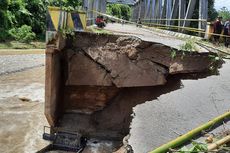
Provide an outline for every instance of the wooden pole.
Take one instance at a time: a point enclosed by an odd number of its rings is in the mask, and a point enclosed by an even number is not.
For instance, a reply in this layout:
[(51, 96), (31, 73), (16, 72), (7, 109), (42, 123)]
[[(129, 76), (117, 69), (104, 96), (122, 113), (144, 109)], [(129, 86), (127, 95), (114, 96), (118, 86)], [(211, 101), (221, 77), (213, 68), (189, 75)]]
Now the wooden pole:
[(220, 140), (216, 142), (209, 145), (208, 147), (208, 151), (210, 151), (214, 150), (227, 143), (230, 142), (230, 135), (227, 136)]
[(181, 145), (190, 140), (199, 134), (203, 131), (209, 129), (211, 127), (212, 127), (218, 123), (223, 122), (224, 119), (229, 118), (230, 118), (230, 111), (229, 111), (224, 114), (215, 118), (208, 122), (193, 130), (179, 137), (174, 140), (170, 141), (169, 143), (165, 144), (154, 150), (149, 153), (163, 153), (167, 152), (170, 148), (175, 148)]

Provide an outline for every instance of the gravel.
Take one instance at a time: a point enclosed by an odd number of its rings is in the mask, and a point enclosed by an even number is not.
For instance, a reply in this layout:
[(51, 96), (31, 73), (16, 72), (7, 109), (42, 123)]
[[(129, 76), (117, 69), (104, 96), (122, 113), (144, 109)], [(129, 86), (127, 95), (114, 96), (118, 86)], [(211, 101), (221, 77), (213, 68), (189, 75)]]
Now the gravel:
[(36, 67), (44, 66), (45, 64), (45, 55), (43, 54), (35, 55), (29, 54), (27, 55), (6, 55), (0, 56), (0, 75), (16, 72), (22, 71), (28, 69)]

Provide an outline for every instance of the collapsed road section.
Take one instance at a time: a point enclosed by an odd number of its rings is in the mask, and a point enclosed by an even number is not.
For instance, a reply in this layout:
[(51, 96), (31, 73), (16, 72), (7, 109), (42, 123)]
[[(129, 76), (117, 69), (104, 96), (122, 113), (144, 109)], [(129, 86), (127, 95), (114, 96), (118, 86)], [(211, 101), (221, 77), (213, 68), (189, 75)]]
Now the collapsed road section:
[[(166, 84), (169, 75), (202, 72), (207, 71), (214, 63), (210, 56), (213, 53), (203, 52), (188, 52), (167, 46), (160, 43), (144, 41), (138, 37), (109, 34), (99, 34), (84, 32), (76, 32), (74, 36), (70, 36), (64, 39), (61, 34), (57, 35), (56, 39), (49, 42), (47, 46), (46, 55), (46, 82), (45, 105), (45, 114), (51, 127), (51, 131), (55, 131), (55, 129), (77, 133), (84, 137), (120, 141), (129, 133), (129, 125), (131, 120), (132, 108), (136, 105), (145, 101), (154, 99), (160, 94), (161, 86)], [(155, 85), (157, 88), (152, 89)]]

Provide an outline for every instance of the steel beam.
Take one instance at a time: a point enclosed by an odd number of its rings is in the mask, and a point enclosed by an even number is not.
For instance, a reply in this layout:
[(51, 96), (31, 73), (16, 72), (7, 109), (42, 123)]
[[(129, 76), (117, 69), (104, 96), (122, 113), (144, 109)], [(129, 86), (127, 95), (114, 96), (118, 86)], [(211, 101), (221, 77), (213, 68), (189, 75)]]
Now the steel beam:
[(180, 20), (185, 18), (186, 8), (186, 0), (179, 0), (179, 13), (178, 20), (179, 18), (178, 25), (179, 26), (183, 26), (183, 23), (183, 22), (185, 22)]
[[(171, 19), (175, 19), (179, 16), (178, 15), (179, 10), (178, 12), (179, 5), (179, 1), (178, 0), (174, 0), (173, 3), (172, 11), (171, 14), (170, 19)], [(173, 20), (174, 21), (171, 20), (170, 23), (170, 25), (174, 25), (175, 21)]]
[(99, 1), (101, 0), (94, 0), (95, 2), (95, 10), (98, 11), (99, 11)]
[[(155, 19), (155, 10), (156, 0), (152, 0), (151, 7), (151, 13), (150, 18), (150, 22), (152, 22), (151, 19)], [(156, 20), (152, 21), (155, 22), (155, 21)]]
[[(155, 4), (156, 2), (155, 7), (155, 14), (154, 19), (158, 19), (160, 18), (160, 12), (159, 8), (160, 10), (159, 3), (160, 5), (159, 1), (161, 0), (156, 0)], [(157, 20), (155, 20), (155, 21), (156, 21)]]
[(88, 9), (88, 0), (84, 0), (82, 1), (83, 5), (83, 8), (86, 12)]
[(100, 12), (105, 13), (106, 13), (106, 2), (107, 4), (106, 0), (101, 0), (100, 5)]
[(133, 12), (132, 17), (132, 21), (137, 21), (139, 17), (139, 3), (136, 3), (135, 7), (134, 5), (133, 7), (133, 11), (131, 12)]
[[(207, 20), (208, 16), (208, 0), (199, 0), (199, 20)], [(206, 27), (206, 22), (200, 21), (199, 22), (199, 27), (197, 28), (201, 29), (205, 29)]]
[(145, 14), (146, 0), (141, 0), (140, 3), (140, 18), (143, 19), (144, 19), (145, 15)]
[(87, 24), (91, 24), (89, 25), (93, 24), (93, 14), (92, 9), (93, 11), (93, 6), (94, 0), (88, 0), (87, 10), (88, 10), (87, 14), (87, 18), (88, 20)]
[(138, 17), (137, 21), (140, 17), (141, 19), (141, 14), (142, 6), (141, 8), (142, 3), (140, 1), (138, 4)]
[[(167, 0), (166, 9), (166, 19), (170, 19), (172, 11), (172, 0)], [(168, 25), (170, 25), (170, 20), (167, 20), (166, 23)]]
[[(197, 0), (189, 0), (189, 5), (188, 3), (187, 11), (185, 17), (185, 19), (190, 19), (191, 19), (194, 11)], [(183, 25), (183, 27), (186, 27), (190, 26), (190, 21), (187, 21), (185, 20)]]
[[(161, 15), (160, 19), (162, 19), (166, 18), (166, 12), (167, 4), (167, 0), (163, 0), (163, 6)], [(166, 22), (162, 20), (161, 21), (160, 23), (163, 24)]]
[(147, 1), (145, 5), (146, 5), (145, 8), (146, 8), (145, 11), (146, 9), (145, 14), (145, 19), (149, 19), (150, 17), (150, 9), (151, 5), (150, 4), (151, 0), (145, 0)]
[(163, 8), (162, 3), (163, 0), (159, 0), (158, 4), (159, 10), (159, 14), (158, 18), (160, 18), (162, 13)]

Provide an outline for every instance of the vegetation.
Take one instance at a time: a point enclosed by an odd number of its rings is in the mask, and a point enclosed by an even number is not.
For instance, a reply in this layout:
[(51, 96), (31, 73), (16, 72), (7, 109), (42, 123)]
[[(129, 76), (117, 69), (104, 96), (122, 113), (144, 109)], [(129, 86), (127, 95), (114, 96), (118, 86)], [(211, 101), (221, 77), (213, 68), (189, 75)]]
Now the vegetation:
[(185, 51), (191, 52), (192, 51), (197, 51), (198, 50), (194, 41), (195, 40), (190, 39), (186, 41), (185, 44), (184, 44), (180, 46), (180, 50)]
[(126, 20), (129, 20), (131, 16), (131, 10), (130, 6), (121, 4), (110, 4), (108, 5), (107, 6), (107, 14), (118, 17), (119, 18)]
[(218, 12), (217, 11), (214, 7), (215, 0), (208, 0), (208, 16), (210, 21), (214, 21), (217, 17), (218, 16)]
[[(182, 52), (181, 57), (182, 60), (186, 54), (186, 52), (196, 52), (198, 50), (196, 46), (195, 40), (189, 39), (190, 40), (185, 40), (187, 41), (183, 44), (179, 46), (179, 50)], [(177, 50), (173, 49), (171, 49), (171, 58), (174, 59), (177, 57), (177, 52), (178, 54)]]
[(81, 5), (81, 0), (27, 0), (0, 0), (0, 22), (1, 20), (0, 29), (1, 33), (0, 34), (0, 42), (4, 42), (11, 40), (19, 40), (23, 42), (29, 42), (36, 38), (37, 39), (45, 39), (46, 21), (46, 17), (47, 7), (48, 5), (65, 7), (69, 9), (75, 9)]
[(19, 28), (13, 28), (9, 30), (9, 33), (11, 37), (20, 42), (29, 42), (35, 39), (36, 35), (33, 31), (32, 33), (32, 28), (30, 26), (24, 25)]
[[(213, 21), (218, 17), (218, 13), (216, 9), (214, 7), (215, 0), (208, 0), (208, 19), (209, 21)], [(198, 19), (199, 17), (199, 2), (197, 1), (194, 12), (192, 18), (194, 19)], [(191, 27), (196, 28), (198, 27), (198, 22), (191, 22)], [(190, 32), (190, 34), (195, 34), (194, 32)]]
[(104, 29), (91, 27), (88, 29), (88, 31), (99, 34), (113, 34), (111, 32)]
[(225, 21), (230, 19), (230, 10), (227, 9), (229, 8), (224, 7), (222, 8), (218, 11), (219, 16), (223, 17), (224, 22)]
[(206, 152), (208, 151), (208, 145), (206, 144), (194, 142), (192, 142), (192, 147), (190, 148), (184, 147), (180, 149), (177, 153), (189, 153), (187, 152), (191, 153), (195, 153)]
[(5, 48), (10, 49), (44, 49), (45, 47), (45, 42), (43, 41), (35, 41), (28, 43), (24, 43), (17, 41), (8, 41), (4, 42), (0, 42), (0, 49), (7, 49)]
[(171, 58), (174, 59), (177, 55), (177, 50), (173, 49), (171, 49)]

